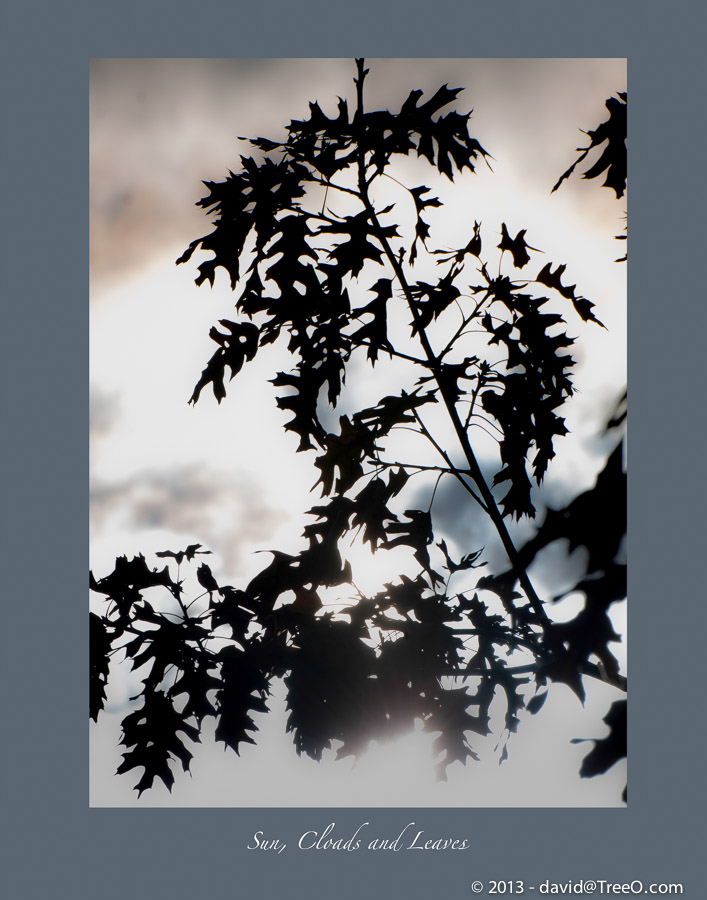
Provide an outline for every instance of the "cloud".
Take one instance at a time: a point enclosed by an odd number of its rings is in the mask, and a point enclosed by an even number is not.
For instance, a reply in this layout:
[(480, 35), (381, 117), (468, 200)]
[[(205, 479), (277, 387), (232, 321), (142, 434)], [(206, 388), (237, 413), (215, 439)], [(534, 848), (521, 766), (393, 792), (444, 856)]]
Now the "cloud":
[[(210, 230), (203, 212), (194, 205), (206, 193), (201, 180), (220, 180), (238, 164), (238, 156), (253, 149), (238, 136), (278, 136), (291, 117), (306, 116), (308, 100), (318, 100), (325, 110), (333, 110), (337, 94), (351, 98), (353, 63), (345, 59), (95, 59), (91, 65), (90, 110), (90, 166), (91, 274), (94, 298), (104, 283), (129, 278), (162, 252), (173, 247), (177, 256), (189, 241)], [(500, 177), (513, 174), (524, 183), (535, 178), (543, 196), (574, 157), (574, 149), (583, 140), (579, 129), (596, 127), (606, 112), (602, 106), (609, 95), (625, 88), (625, 61), (619, 59), (531, 60), (483, 59), (371, 59), (368, 85), (369, 106), (397, 108), (414, 86), (433, 93), (444, 81), (466, 88), (457, 102), (460, 109), (474, 108), (472, 130), (495, 158)], [(621, 214), (604, 194), (576, 178), (566, 183), (556, 204), (581, 205), (582, 215), (605, 230), (607, 210), (616, 219)]]
[(194, 205), (206, 192), (201, 179), (221, 180), (238, 161), (239, 153), (250, 153), (249, 145), (237, 137), (272, 131), (273, 107), (282, 106), (282, 126), (288, 116), (307, 112), (305, 97), (312, 83), (330, 83), (332, 71), (346, 68), (346, 61), (311, 60), (303, 66), (302, 61), (203, 59), (98, 59), (92, 61), (90, 99), (90, 167), (91, 273), (93, 292), (107, 283), (132, 277), (164, 250), (174, 247), (175, 258), (190, 240), (211, 230), (203, 212)]
[[(168, 532), (189, 541), (197, 541), (214, 552), (222, 560), (221, 571), (229, 577), (243, 576), (249, 568), (247, 555), (254, 549), (259, 549), (289, 517), (284, 511), (274, 509), (265, 502), (259, 490), (242, 479), (194, 466), (169, 468), (163, 471), (147, 470), (119, 482), (95, 483), (91, 491), (91, 521), (95, 541), (104, 532), (128, 532), (137, 535), (145, 550), (180, 549), (176, 547), (150, 546), (155, 540), (164, 541), (164, 533)], [(116, 555), (125, 552), (122, 548), (113, 546)]]
[(108, 392), (96, 387), (91, 388), (89, 400), (89, 424), (91, 440), (107, 436), (114, 428), (121, 415), (121, 404), (119, 396), (116, 392)]

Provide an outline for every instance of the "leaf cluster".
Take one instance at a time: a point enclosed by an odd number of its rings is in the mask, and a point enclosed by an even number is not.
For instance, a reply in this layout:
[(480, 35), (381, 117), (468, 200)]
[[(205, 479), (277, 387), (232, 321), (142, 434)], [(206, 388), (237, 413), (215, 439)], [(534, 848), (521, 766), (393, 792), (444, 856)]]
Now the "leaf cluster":
[[(515, 645), (516, 639), (501, 616), (492, 615), (478, 596), (449, 595), (435, 590), (423, 573), (413, 579), (404, 575), (371, 598), (362, 597), (335, 613), (322, 607), (319, 594), (332, 579), (324, 565), (296, 574), (307, 558), (306, 551), (297, 558), (278, 557), (242, 591), (213, 581), (214, 592), (205, 591), (170, 612), (170, 601), (185, 594), (184, 582), (147, 568), (156, 578), (134, 577), (148, 565), (142, 556), (93, 583), (93, 590), (103, 595), (108, 609), (101, 615), (92, 613), (91, 716), (95, 721), (104, 707), (110, 657), (119, 653), (142, 680), (135, 706), (124, 716), (122, 743), (126, 748), (117, 774), (143, 769), (135, 788), (140, 795), (159, 779), (171, 790), (175, 764), (188, 772), (194, 743), (199, 742), (205, 718), (215, 719), (215, 739), (239, 754), (244, 744), (255, 743), (256, 715), (267, 712), (272, 680), (283, 677), (287, 691), (288, 725), (297, 751), (317, 759), (333, 748), (338, 758), (361, 755), (372, 738), (382, 739), (403, 733), (419, 721), (434, 735), (441, 778), (451, 763), (477, 757), (468, 734), (488, 735), (491, 705), (497, 688), (508, 698), (507, 727), (515, 731), (528, 677), (515, 674), (497, 647)], [(288, 588), (280, 604), (267, 603), (268, 590), (301, 583), (305, 577), (310, 587)], [(454, 563), (444, 547), (450, 571), (471, 569), (478, 552)], [(461, 677), (478, 681), (475, 693), (449, 680)], [(292, 581), (279, 577), (271, 583), (274, 563), (280, 574), (286, 565)], [(189, 610), (206, 593), (211, 594), (198, 613)], [(194, 569), (194, 559), (165, 550), (160, 556), (182, 557)], [(117, 600), (130, 593), (131, 603), (119, 611)], [(472, 634), (475, 647), (471, 656), (467, 645)], [(416, 542), (413, 527), (404, 537)]]

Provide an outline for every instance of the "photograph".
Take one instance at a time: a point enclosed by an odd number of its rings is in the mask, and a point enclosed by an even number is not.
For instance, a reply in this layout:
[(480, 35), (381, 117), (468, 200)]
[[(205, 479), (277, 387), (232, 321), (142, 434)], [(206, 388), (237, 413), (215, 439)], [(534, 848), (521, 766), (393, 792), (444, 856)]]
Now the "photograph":
[(478, 896), (702, 896), (704, 836), (702, 622), (704, 303), (701, 277), (704, 117), (695, 113), (704, 82), (704, 10), (695, 3), (473, 3), (361, 0), (356, 4), (155, 0), (106, 4), (37, 1), (7, 8), (3, 41), (3, 434), (4, 758), (2, 895), (15, 900), (193, 900), (214, 895), (252, 900), (456, 900)]
[(90, 507), (88, 661), (89, 807), (176, 807), (272, 809), (630, 808), (627, 709), (627, 72), (627, 56), (443, 58), (234, 58), (93, 56), (88, 82)]

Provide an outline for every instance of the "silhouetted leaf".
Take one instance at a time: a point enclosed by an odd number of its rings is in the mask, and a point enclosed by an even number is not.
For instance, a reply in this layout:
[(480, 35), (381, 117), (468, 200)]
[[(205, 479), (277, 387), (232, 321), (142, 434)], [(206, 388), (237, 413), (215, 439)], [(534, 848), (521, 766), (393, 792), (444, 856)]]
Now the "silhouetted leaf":
[(416, 307), (417, 313), (413, 323), (413, 334), (425, 329), (436, 319), (460, 296), (460, 291), (452, 282), (457, 273), (456, 268), (435, 285), (419, 282), (411, 288), (410, 293), (417, 300)]
[(364, 424), (377, 438), (389, 433), (391, 429), (398, 425), (415, 421), (415, 417), (412, 411), (425, 404), (438, 402), (434, 390), (423, 394), (415, 392), (408, 394), (403, 390), (400, 396), (387, 396), (381, 399), (375, 407), (365, 409), (355, 414), (353, 418), (356, 425)]
[[(594, 747), (584, 759), (580, 771), (580, 777), (592, 777), (605, 773), (617, 762), (627, 756), (627, 703), (624, 699), (614, 702), (603, 720), (609, 726), (610, 730), (608, 737), (594, 740)], [(578, 742), (582, 739), (574, 739), (573, 743)]]
[(559, 265), (556, 270), (552, 272), (552, 264), (548, 263), (537, 275), (535, 280), (556, 290), (563, 296), (571, 300), (576, 311), (583, 321), (592, 321), (604, 327), (601, 323), (591, 311), (595, 306), (585, 298), (575, 296), (575, 285), (567, 286), (562, 285), (561, 281), (561, 277), (566, 269), (566, 265)]
[(380, 542), (386, 539), (386, 533), (385, 523), (397, 521), (397, 516), (388, 509), (387, 505), (392, 495), (389, 485), (379, 478), (374, 478), (360, 491), (355, 500), (355, 505), (352, 523), (353, 527), (363, 527), (363, 541), (371, 543), (371, 547), (374, 551)]
[(253, 604), (253, 598), (249, 598), (245, 592), (227, 585), (220, 588), (220, 594), (215, 598), (211, 597), (209, 608), (211, 612), (211, 625), (214, 631), (223, 625), (229, 626), (233, 638), (243, 644), (254, 614), (258, 609), (258, 603)]
[(162, 684), (168, 670), (173, 668), (184, 671), (199, 666), (201, 651), (195, 646), (200, 639), (208, 637), (208, 632), (193, 619), (184, 619), (176, 621), (154, 611), (148, 603), (136, 610), (136, 619), (142, 622), (150, 622), (158, 627), (147, 630), (140, 630), (124, 647), (126, 658), (130, 659), (134, 670), (149, 664), (149, 669), (143, 680), (143, 684), (147, 690), (154, 690)]
[(415, 238), (411, 246), (409, 254), (409, 263), (414, 263), (417, 257), (417, 245), (418, 241), (426, 248), (426, 242), (430, 232), (429, 226), (422, 218), (421, 214), (427, 208), (437, 208), (442, 205), (438, 198), (434, 196), (427, 198), (423, 195), (430, 194), (430, 189), (423, 185), (410, 189), (410, 193), (413, 198), (416, 213)]
[(272, 553), (273, 557), (271, 563), (250, 581), (245, 591), (246, 596), (255, 603), (255, 608), (261, 615), (271, 612), (279, 596), (289, 590), (293, 590), (305, 583), (302, 574), (297, 565), (297, 557), (278, 551), (267, 551)]
[[(319, 233), (343, 234), (348, 239), (334, 246), (329, 255), (334, 261), (342, 274), (350, 273), (354, 276), (358, 275), (367, 260), (381, 264), (383, 253), (379, 245), (372, 243), (369, 238), (374, 236), (368, 221), (369, 214), (365, 210), (355, 216), (347, 216), (340, 222), (320, 226)], [(384, 237), (394, 237), (397, 233), (397, 228), (393, 226), (383, 227), (381, 232)]]
[(318, 419), (317, 410), (317, 399), (324, 380), (322, 371), (301, 366), (294, 374), (278, 373), (271, 383), (278, 387), (293, 388), (297, 392), (277, 399), (278, 408), (294, 412), (294, 417), (284, 425), (286, 431), (294, 431), (300, 438), (299, 451), (312, 448), (312, 438), (318, 443), (323, 444), (326, 434)]
[(220, 346), (208, 363), (195, 387), (189, 402), (194, 404), (198, 401), (202, 388), (212, 383), (214, 395), (219, 403), (226, 395), (224, 380), (226, 366), (230, 369), (231, 379), (239, 372), (246, 360), (251, 360), (257, 352), (259, 329), (251, 323), (235, 323), (224, 319), (219, 322), (229, 333), (220, 332), (215, 328), (210, 329), (209, 336)]
[(606, 142), (606, 146), (597, 160), (582, 176), (586, 179), (594, 178), (606, 172), (604, 185), (614, 190), (617, 198), (622, 197), (625, 191), (627, 175), (627, 155), (626, 146), (627, 124), (627, 93), (618, 93), (616, 97), (609, 98), (605, 104), (609, 114), (609, 119), (600, 125), (596, 130), (585, 132), (590, 139), (589, 147), (577, 149), (582, 154), (560, 177), (552, 189), (553, 192), (570, 176), (578, 164), (586, 158), (590, 151)]
[(374, 700), (376, 685), (373, 679), (375, 660), (374, 652), (354, 635), (345, 623), (312, 617), (296, 636), (290, 675), (286, 676), (288, 719), (287, 730), (292, 733), (298, 754), (304, 753), (314, 759), (320, 759), (324, 750), (329, 748), (335, 739), (344, 742), (337, 756), (361, 755), (372, 735), (375, 722), (379, 717)]
[(105, 595), (114, 602), (122, 618), (127, 617), (132, 606), (142, 599), (141, 591), (154, 587), (161, 586), (169, 590), (174, 597), (179, 597), (181, 590), (180, 585), (172, 580), (167, 567), (159, 571), (148, 567), (144, 556), (141, 554), (131, 560), (124, 556), (116, 558), (115, 569), (111, 574), (97, 581), (92, 577), (92, 590)]
[(365, 340), (368, 345), (367, 356), (374, 364), (380, 351), (390, 347), (387, 334), (387, 302), (392, 296), (392, 283), (390, 279), (381, 278), (370, 289), (376, 293), (375, 299), (363, 307), (354, 311), (353, 316), (359, 317), (364, 314), (372, 314), (373, 318), (351, 336), (351, 341), (356, 344)]
[(341, 416), (340, 421), (341, 434), (337, 435), (329, 434), (325, 437), (326, 452), (315, 460), (315, 465), (322, 471), (317, 485), (321, 483), (323, 496), (329, 495), (333, 488), (336, 469), (339, 474), (337, 481), (337, 492), (346, 492), (363, 474), (362, 462), (364, 457), (373, 455), (375, 448), (373, 435), (362, 423), (352, 424), (347, 416)]
[(439, 705), (433, 712), (427, 730), (440, 732), (433, 745), (434, 752), (444, 754), (437, 766), (439, 779), (446, 780), (446, 771), (449, 765), (455, 762), (465, 764), (468, 758), (479, 760), (478, 756), (471, 747), (466, 737), (466, 731), (476, 731), (474, 717), (467, 711), (471, 705), (471, 699), (464, 687), (440, 691), (437, 701)]
[(222, 649), (219, 654), (221, 662), (221, 685), (216, 696), (217, 711), (216, 742), (222, 742), (239, 756), (241, 743), (255, 744), (252, 734), (258, 730), (252, 716), (252, 712), (267, 712), (267, 705), (265, 700), (269, 692), (269, 679), (262, 669), (258, 655), (258, 645), (244, 649), (228, 647)]
[(199, 725), (206, 716), (215, 715), (216, 709), (210, 698), (209, 693), (221, 687), (221, 680), (216, 675), (216, 669), (212, 665), (212, 660), (197, 660), (180, 672), (173, 685), (169, 690), (168, 695), (170, 699), (187, 695), (181, 711), (185, 719), (193, 717)]
[[(589, 553), (588, 569), (605, 571), (612, 565), (626, 533), (627, 516), (626, 507), (626, 474), (623, 469), (623, 444), (619, 443), (609, 456), (603, 469), (597, 477), (594, 487), (580, 494), (564, 508), (559, 510), (548, 509), (544, 522), (534, 538), (524, 546), (522, 553), (524, 563), (528, 566), (540, 549), (557, 540), (568, 539), (570, 552), (580, 546), (585, 546)], [(606, 516), (606, 509), (613, 511), (611, 517)]]
[(530, 257), (527, 251), (530, 250), (537, 252), (536, 248), (530, 247), (525, 240), (526, 228), (519, 231), (515, 238), (511, 238), (507, 230), (507, 226), (503, 222), (501, 233), (501, 241), (497, 247), (503, 251), (506, 250), (510, 251), (513, 258), (513, 263), (516, 268), (521, 269), (530, 261)]
[(534, 715), (542, 708), (547, 698), (548, 692), (544, 690), (544, 692), (537, 694), (530, 699), (526, 705), (527, 711)]
[(433, 540), (433, 533), (431, 517), (429, 511), (417, 510), (405, 510), (405, 516), (411, 521), (407, 523), (395, 522), (387, 527), (387, 533), (398, 535), (392, 539), (387, 539), (380, 544), (387, 549), (399, 546), (411, 546), (414, 550), (414, 557), (423, 568), (428, 572), (435, 582), (442, 581), (441, 576), (431, 569), (429, 555), (427, 547)]
[(211, 550), (203, 550), (201, 544), (190, 544), (185, 550), (176, 552), (172, 551), (162, 551), (154, 553), (156, 556), (162, 558), (174, 558), (179, 566), (185, 558), (190, 561), (198, 554), (200, 555), (211, 554)]
[(211, 571), (210, 567), (206, 564), (202, 563), (197, 570), (197, 578), (201, 586), (210, 592), (219, 591), (219, 587)]
[(145, 693), (142, 707), (125, 717), (122, 723), (123, 735), (121, 743), (129, 749), (123, 754), (123, 761), (116, 771), (119, 775), (140, 767), (144, 769), (143, 775), (135, 787), (139, 796), (153, 785), (155, 778), (160, 778), (171, 793), (174, 777), (171, 766), (173, 761), (179, 760), (184, 771), (188, 771), (192, 755), (179, 735), (180, 732), (193, 741), (199, 741), (199, 733), (175, 708), (162, 691), (150, 691)]
[(351, 564), (343, 561), (336, 542), (328, 535), (319, 541), (313, 538), (307, 548), (301, 552), (297, 558), (299, 566), (298, 570), (303, 585), (309, 584), (313, 586), (332, 587), (341, 584), (351, 583)]
[(438, 543), (438, 545), (444, 554), (446, 565), (450, 573), (467, 570), (485, 564), (482, 562), (476, 564), (483, 550), (483, 548), (472, 553), (464, 555), (457, 564), (454, 562), (449, 555), (445, 539)]
[(573, 691), (580, 701), (584, 704), (586, 697), (582, 674), (577, 665), (577, 659), (575, 655), (560, 648), (553, 660), (544, 664), (539, 670), (542, 676), (556, 682), (564, 683)]
[(480, 230), (480, 223), (475, 221), (473, 237), (470, 240), (463, 248), (456, 250), (435, 250), (433, 253), (439, 257), (438, 264), (453, 262), (458, 266), (463, 266), (466, 255), (470, 255), (480, 258), (482, 244)]
[(106, 627), (106, 621), (101, 617), (93, 613), (89, 613), (89, 663), (90, 683), (89, 698), (90, 708), (89, 713), (91, 718), (96, 722), (100, 711), (104, 708), (106, 697), (105, 687), (108, 680), (111, 643)]

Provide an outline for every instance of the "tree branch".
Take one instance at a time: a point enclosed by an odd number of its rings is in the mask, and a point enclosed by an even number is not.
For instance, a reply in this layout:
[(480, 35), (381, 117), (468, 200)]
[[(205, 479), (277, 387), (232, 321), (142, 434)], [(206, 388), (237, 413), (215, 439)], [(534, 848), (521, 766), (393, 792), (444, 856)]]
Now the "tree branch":
[(518, 553), (491, 491), (486, 482), (456, 409), (455, 402), (441, 374), (441, 362), (433, 351), (425, 330), (420, 323), (420, 314), (400, 261), (393, 252), (389, 242), (383, 232), (368, 194), (368, 187), (365, 176), (365, 154), (363, 148), (363, 84), (366, 72), (362, 60), (357, 60), (358, 77), (356, 81), (357, 97), (357, 107), (354, 120), (358, 130), (358, 156), (357, 163), (359, 192), (373, 230), (389, 261), (404, 294), (416, 327), (416, 331), (461, 446), (469, 466), (470, 476), (478, 488), (485, 508), (497, 531), (520, 583), (534, 611), (544, 628), (551, 623), (544, 607), (519, 559)]

